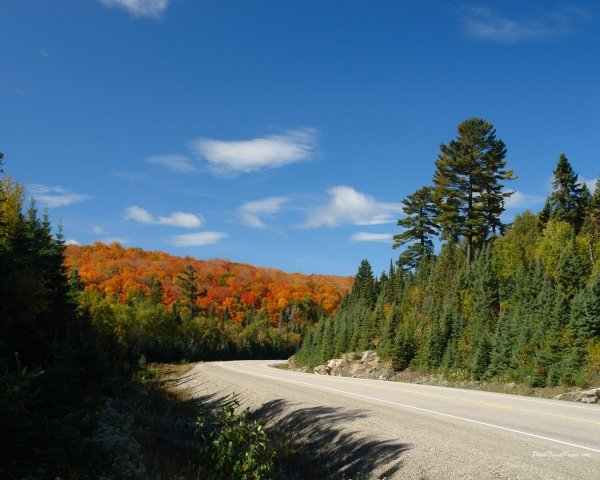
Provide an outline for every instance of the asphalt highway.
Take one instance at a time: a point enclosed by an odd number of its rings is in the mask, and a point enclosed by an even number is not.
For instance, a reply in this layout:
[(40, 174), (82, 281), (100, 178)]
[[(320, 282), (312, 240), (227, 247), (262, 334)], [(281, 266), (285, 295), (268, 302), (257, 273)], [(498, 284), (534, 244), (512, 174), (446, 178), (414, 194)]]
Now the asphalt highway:
[(559, 479), (596, 478), (600, 469), (600, 406), (460, 389), (403, 383), (317, 375), (272, 368), (273, 361), (237, 361), (198, 364), (192, 372), (190, 388), (200, 396), (221, 395), (229, 391), (238, 392), (246, 405), (264, 410), (274, 423), (284, 423), (310, 439), (321, 441), (329, 456), (338, 456), (341, 460), (337, 462), (332, 457), (324, 468), (339, 470), (341, 479), (360, 474), (368, 478), (463, 479), (507, 479), (522, 478)]

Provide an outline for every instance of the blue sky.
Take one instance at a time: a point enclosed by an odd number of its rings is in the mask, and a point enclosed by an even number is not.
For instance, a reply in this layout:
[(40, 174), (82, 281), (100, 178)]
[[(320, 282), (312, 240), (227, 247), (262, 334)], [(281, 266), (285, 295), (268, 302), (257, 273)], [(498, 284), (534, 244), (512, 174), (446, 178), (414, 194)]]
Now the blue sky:
[(402, 198), (430, 182), (439, 147), (456, 136), (456, 124), (475, 115), (491, 121), (508, 147), (508, 162), (518, 177), (506, 214), (507, 221), (524, 208), (540, 209), (549, 191), (549, 180), (561, 151), (565, 153), (582, 179), (591, 183), (600, 172), (597, 144), (600, 130), (600, 7), (597, 2), (505, 1), (473, 2), (352, 0), (5, 0), (0, 3), (0, 106), (0, 150), (5, 153), (5, 171), (26, 187), (41, 208), (47, 207), (54, 224), (62, 222), (67, 240), (82, 244), (103, 241), (204, 258), (217, 257), (304, 273), (354, 274), (361, 259), (368, 258), (376, 272), (386, 269), (399, 252), (391, 250), (391, 235), (398, 232)]

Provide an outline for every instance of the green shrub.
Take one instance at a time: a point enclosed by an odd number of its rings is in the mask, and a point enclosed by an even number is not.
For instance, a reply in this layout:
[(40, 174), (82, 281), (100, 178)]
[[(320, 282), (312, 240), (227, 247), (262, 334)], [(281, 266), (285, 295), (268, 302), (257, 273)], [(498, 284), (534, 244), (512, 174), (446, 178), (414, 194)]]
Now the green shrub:
[(138, 360), (138, 367), (133, 376), (133, 380), (143, 384), (149, 382), (155, 381), (159, 379), (160, 375), (158, 369), (148, 365), (146, 359), (146, 358), (143, 354)]
[(204, 421), (200, 416), (197, 421), (196, 437), (200, 443), (199, 452), (201, 463), (205, 469), (203, 478), (229, 480), (257, 480), (270, 478), (270, 473), (273, 467), (273, 453), (262, 425), (251, 417), (252, 412), (247, 408), (236, 415), (236, 410), (239, 406), (239, 402), (234, 398), (229, 404), (215, 411), (216, 424), (210, 433), (206, 433), (206, 426)]

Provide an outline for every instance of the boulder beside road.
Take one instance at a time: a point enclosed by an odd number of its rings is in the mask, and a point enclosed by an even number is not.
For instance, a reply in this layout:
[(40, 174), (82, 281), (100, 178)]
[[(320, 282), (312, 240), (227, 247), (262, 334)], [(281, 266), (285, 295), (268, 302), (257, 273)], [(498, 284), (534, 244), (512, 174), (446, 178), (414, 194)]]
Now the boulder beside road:
[(326, 363), (318, 366), (314, 368), (314, 373), (320, 375), (343, 376), (359, 378), (386, 380), (392, 378), (394, 373), (391, 363), (381, 359), (375, 351), (369, 350), (361, 353), (346, 353), (340, 358), (330, 360)]
[(589, 404), (595, 404), (600, 403), (600, 387), (585, 391), (580, 391), (570, 392), (558, 395), (553, 398), (561, 400), (569, 400)]

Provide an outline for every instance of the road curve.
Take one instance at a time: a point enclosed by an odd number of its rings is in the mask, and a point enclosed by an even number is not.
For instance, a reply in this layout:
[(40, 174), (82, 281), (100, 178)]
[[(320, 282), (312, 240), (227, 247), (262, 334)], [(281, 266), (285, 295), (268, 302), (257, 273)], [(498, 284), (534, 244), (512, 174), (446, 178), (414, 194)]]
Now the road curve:
[[(197, 395), (206, 397), (231, 391), (240, 393), (245, 403), (253, 408), (259, 408), (279, 402), (277, 412), (264, 411), (278, 415), (278, 423), (289, 419), (288, 426), (294, 427), (294, 423), (306, 427), (293, 412), (310, 412), (317, 424), (319, 419), (338, 429), (325, 438), (334, 445), (324, 445), (332, 455), (345, 455), (352, 467), (345, 471), (343, 462), (333, 466), (348, 476), (357, 471), (372, 478), (475, 479), (561, 479), (594, 478), (600, 470), (600, 406), (460, 389), (394, 382), (314, 375), (272, 368), (273, 361), (236, 361), (199, 364), (192, 370), (190, 389)], [(366, 461), (368, 472), (360, 469), (360, 461)], [(315, 439), (315, 430), (307, 434)], [(353, 439), (346, 449), (344, 443)], [(320, 432), (325, 427), (313, 427)]]

